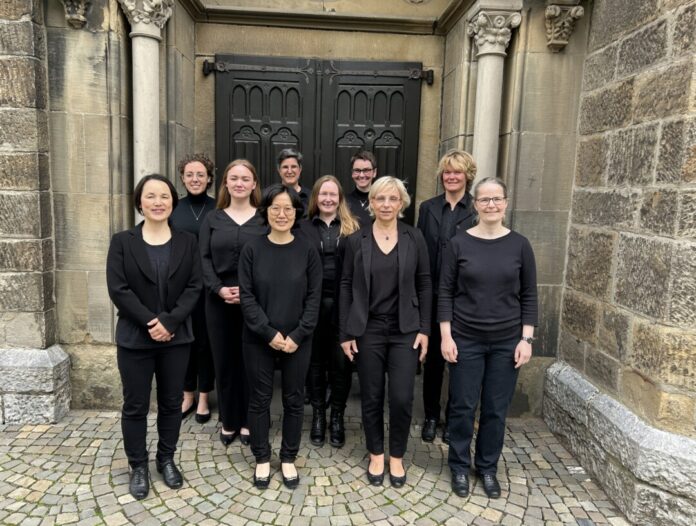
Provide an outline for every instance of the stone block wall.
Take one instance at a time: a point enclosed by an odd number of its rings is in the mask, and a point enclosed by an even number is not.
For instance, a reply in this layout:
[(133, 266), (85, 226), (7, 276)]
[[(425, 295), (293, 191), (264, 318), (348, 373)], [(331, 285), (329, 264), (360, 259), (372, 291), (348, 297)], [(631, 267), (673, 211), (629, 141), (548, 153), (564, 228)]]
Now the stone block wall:
[[(578, 121), (578, 136), (560, 327), (559, 356), (564, 363), (548, 373), (543, 415), (553, 431), (562, 436), (571, 449), (600, 481), (632, 522), (656, 524), (691, 524), (696, 513), (696, 477), (693, 467), (696, 449), (696, 210), (693, 206), (696, 184), (696, 1), (635, 0), (631, 3), (599, 0), (594, 3)], [(660, 461), (652, 465), (652, 447), (660, 449)]]

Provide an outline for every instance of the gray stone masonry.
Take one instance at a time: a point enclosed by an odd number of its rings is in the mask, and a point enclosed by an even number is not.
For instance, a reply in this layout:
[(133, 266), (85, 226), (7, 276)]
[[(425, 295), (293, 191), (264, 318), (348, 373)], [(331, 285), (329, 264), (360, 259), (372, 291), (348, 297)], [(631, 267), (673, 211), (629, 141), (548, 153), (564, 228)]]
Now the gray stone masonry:
[(10, 423), (39, 423), (56, 422), (68, 412), (70, 402), (69, 359), (66, 353), (56, 344), (56, 316), (54, 302), (54, 267), (53, 208), (48, 157), (47, 72), (43, 1), (4, 1), (0, 7), (0, 104), (0, 379), (0, 421)]

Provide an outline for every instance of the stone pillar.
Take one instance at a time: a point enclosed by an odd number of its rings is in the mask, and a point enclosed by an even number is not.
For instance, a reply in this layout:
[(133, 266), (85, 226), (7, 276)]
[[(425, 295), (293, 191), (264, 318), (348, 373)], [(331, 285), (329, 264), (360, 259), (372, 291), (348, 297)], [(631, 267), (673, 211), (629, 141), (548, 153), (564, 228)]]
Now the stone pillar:
[(54, 235), (48, 137), (46, 35), (41, 0), (22, 0), (0, 4), (0, 89), (0, 379), (0, 420), (4, 423), (54, 423), (67, 413), (70, 404), (69, 357), (56, 343), (56, 318), (54, 300)]
[(500, 121), (502, 98), (504, 60), (506, 56), (506, 49), (510, 41), (512, 29), (518, 27), (521, 21), (520, 11), (523, 2), (512, 1), (507, 3), (515, 10), (486, 9), (487, 2), (482, 1), (475, 6), (468, 26), (468, 34), (473, 37), (476, 44), (478, 64), (476, 92), (473, 150), (473, 155), (478, 165), (477, 178), (495, 177), (497, 173)]
[(159, 45), (162, 38), (161, 31), (172, 13), (173, 0), (118, 0), (131, 24), (133, 96), (133, 125), (134, 145), (133, 152), (134, 183), (135, 185), (145, 174), (160, 172), (160, 118), (159, 114), (160, 100), (159, 78), (160, 80)]

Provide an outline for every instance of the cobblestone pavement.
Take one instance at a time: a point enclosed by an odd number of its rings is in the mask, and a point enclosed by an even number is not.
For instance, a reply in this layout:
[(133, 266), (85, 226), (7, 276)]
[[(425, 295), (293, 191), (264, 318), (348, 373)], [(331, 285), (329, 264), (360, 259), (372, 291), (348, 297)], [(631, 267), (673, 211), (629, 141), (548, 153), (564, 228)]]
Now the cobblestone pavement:
[[(310, 418), (306, 418), (303, 443), (297, 463), (301, 478), (300, 487), (293, 492), (282, 486), (277, 455), (272, 463), (273, 477), (269, 490), (259, 491), (251, 483), (253, 456), (238, 440), (226, 449), (217, 438), (217, 423), (199, 424), (191, 417), (183, 423), (178, 459), (186, 481), (183, 489), (168, 490), (151, 462), (152, 489), (147, 500), (135, 501), (128, 492), (128, 467), (122, 448), (119, 417), (115, 412), (74, 411), (57, 425), (0, 425), (0, 524), (41, 525), (66, 524), (99, 525), (214, 524), (245, 525), (263, 524), (300, 525), (501, 524), (505, 525), (602, 524), (624, 525), (628, 524), (608, 498), (538, 419), (510, 419), (499, 474), (504, 496), (490, 501), (472, 476), (473, 492), (465, 500), (452, 494), (446, 460), (447, 447), (438, 438), (432, 445), (420, 441), (420, 427), (414, 424), (406, 460), (409, 480), (403, 489), (391, 488), (387, 478), (383, 487), (372, 487), (365, 482), (366, 455), (359, 417), (347, 418), (347, 445), (337, 450), (328, 445), (315, 449), (307, 438)], [(272, 421), (274, 455), (280, 446), (278, 416)], [(151, 453), (155, 450), (155, 428), (151, 417), (149, 433)]]

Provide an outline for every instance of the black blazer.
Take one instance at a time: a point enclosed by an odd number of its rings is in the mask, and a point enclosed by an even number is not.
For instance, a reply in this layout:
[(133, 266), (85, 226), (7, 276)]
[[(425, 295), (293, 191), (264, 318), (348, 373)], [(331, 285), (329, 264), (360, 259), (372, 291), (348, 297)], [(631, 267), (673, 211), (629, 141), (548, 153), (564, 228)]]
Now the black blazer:
[[(443, 193), (421, 203), (418, 216), (417, 227), (423, 234), (428, 250), (433, 287), (433, 291), (437, 295), (439, 280), (440, 268), (442, 264), (442, 255), (449, 239), (440, 240), (440, 226), (445, 199)], [(455, 209), (455, 233), (465, 231), (474, 226), (475, 212), (472, 205), (472, 198), (467, 192)]]
[(163, 312), (157, 312), (158, 289), (155, 274), (150, 261), (142, 235), (142, 224), (131, 229), (117, 233), (112, 237), (107, 258), (106, 278), (109, 296), (116, 307), (120, 317), (126, 317), (144, 328), (151, 319), (157, 318), (170, 333), (174, 333), (181, 323), (185, 321), (198, 302), (202, 288), (200, 257), (195, 236), (189, 233), (172, 229), (170, 264), (166, 290), (166, 297), (162, 299), (165, 307)]
[[(417, 331), (426, 335), (430, 335), (432, 288), (427, 248), (421, 232), (415, 228), (399, 221), (397, 225), (399, 239), (396, 247), (399, 262), (398, 301), (399, 328), (402, 333)], [(340, 329), (339, 340), (343, 342), (354, 339), (364, 334), (369, 314), (371, 261), (373, 248), (372, 239), (372, 223), (348, 237), (346, 242), (339, 296)]]

